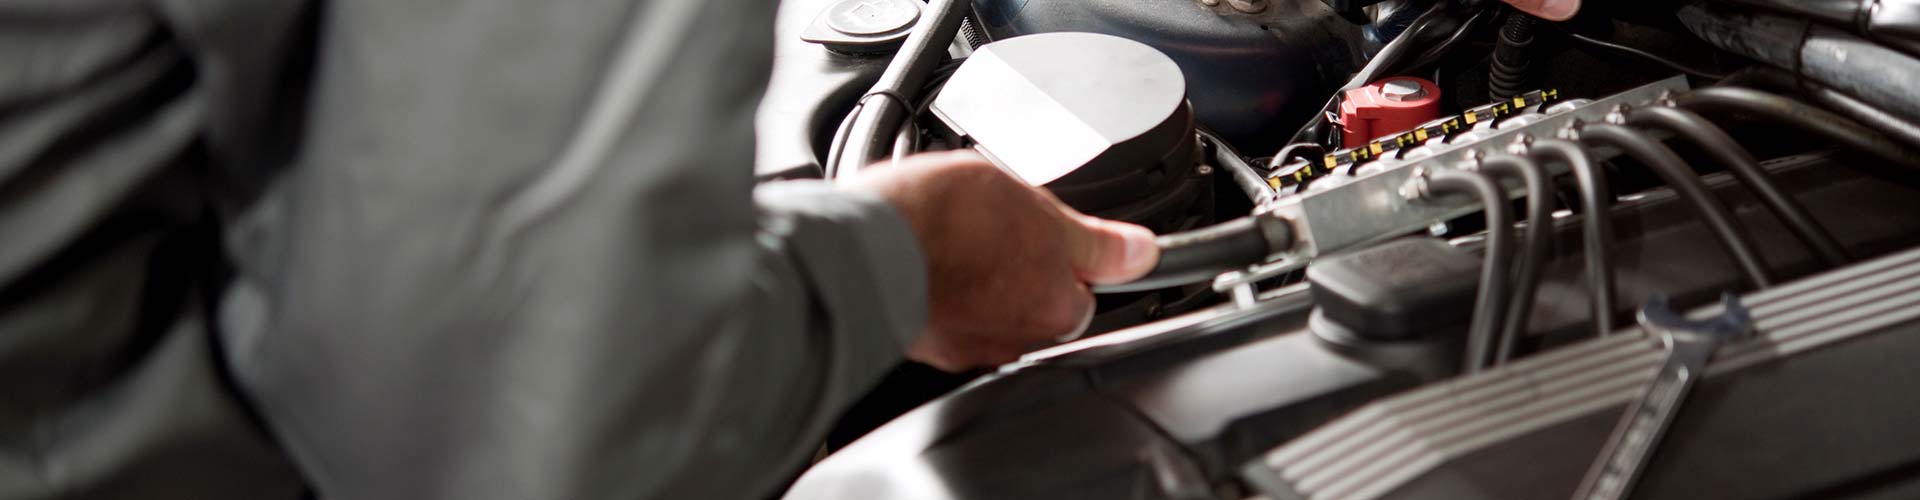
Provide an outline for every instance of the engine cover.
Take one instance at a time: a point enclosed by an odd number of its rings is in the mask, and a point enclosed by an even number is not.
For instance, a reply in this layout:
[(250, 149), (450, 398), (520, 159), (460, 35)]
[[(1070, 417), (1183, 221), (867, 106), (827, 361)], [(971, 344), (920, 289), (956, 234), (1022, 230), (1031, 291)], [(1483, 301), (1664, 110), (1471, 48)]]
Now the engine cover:
[(953, 75), (930, 107), (935, 116), (1003, 168), (1032, 185), (1047, 187), (1069, 205), (1091, 214), (1145, 224), (1163, 230), (1193, 205), (1197, 194), (1208, 186), (1196, 163), (1195, 126), (1180, 68), (1173, 61), (1149, 46), (1118, 37), (1088, 33), (1052, 33), (1011, 38), (980, 47)]
[(994, 40), (1038, 33), (1065, 32), (1094, 32), (1135, 40), (1163, 52), (1183, 70), (1197, 119), (1243, 151), (1274, 151), (1364, 60), (1361, 28), (1345, 20), (1319, 0), (1263, 0), (1257, 12), (1242, 12), (1224, 1), (1209, 9), (1191, 0), (1138, 0), (1090, 2), (1079, 0), (974, 0), (975, 14), (987, 36)]

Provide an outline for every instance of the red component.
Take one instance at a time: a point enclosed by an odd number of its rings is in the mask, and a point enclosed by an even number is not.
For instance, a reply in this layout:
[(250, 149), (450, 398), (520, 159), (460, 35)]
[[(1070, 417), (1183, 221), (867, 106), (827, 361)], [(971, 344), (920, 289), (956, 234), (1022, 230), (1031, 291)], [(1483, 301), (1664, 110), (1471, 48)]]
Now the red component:
[(1344, 148), (1360, 147), (1377, 138), (1410, 130), (1439, 117), (1440, 89), (1432, 81), (1414, 77), (1391, 77), (1345, 92), (1340, 109)]

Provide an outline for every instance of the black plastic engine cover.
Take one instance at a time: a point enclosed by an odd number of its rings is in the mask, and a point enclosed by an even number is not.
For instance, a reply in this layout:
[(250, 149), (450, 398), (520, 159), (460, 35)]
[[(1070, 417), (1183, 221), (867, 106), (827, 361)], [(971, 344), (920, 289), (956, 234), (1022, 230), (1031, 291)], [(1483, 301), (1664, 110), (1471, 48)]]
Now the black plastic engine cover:
[(1316, 261), (1307, 272), (1314, 300), (1327, 318), (1363, 337), (1379, 340), (1406, 339), (1466, 322), (1472, 311), (1481, 265), (1479, 257), (1434, 238), (1407, 238)]

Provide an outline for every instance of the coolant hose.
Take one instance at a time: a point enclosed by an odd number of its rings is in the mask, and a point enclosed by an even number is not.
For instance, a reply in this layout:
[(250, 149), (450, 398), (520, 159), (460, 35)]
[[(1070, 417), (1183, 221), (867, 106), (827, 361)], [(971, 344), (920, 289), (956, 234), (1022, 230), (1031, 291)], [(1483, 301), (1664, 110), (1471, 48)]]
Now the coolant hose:
[(1696, 35), (1722, 49), (1783, 69), (1873, 104), (1907, 121), (1920, 120), (1920, 93), (1912, 92), (1911, 77), (1920, 73), (1920, 60), (1838, 29), (1812, 23), (1803, 18), (1794, 18), (1695, 5), (1679, 9), (1678, 18)]

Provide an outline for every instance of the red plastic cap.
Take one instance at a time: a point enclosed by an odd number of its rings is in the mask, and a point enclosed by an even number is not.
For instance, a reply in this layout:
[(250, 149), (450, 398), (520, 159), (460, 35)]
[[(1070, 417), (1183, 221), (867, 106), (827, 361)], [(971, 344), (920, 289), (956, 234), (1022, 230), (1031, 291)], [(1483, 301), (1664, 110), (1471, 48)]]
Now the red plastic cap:
[(1439, 117), (1440, 89), (1433, 82), (1415, 77), (1390, 77), (1362, 87), (1346, 91), (1340, 109), (1344, 147), (1358, 147), (1378, 138), (1410, 130)]

